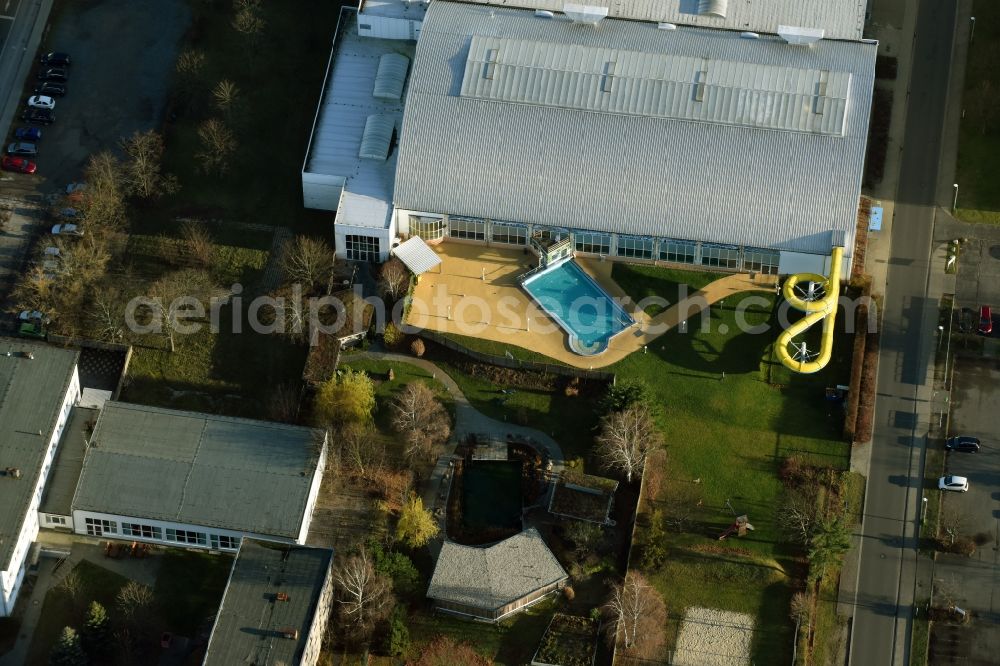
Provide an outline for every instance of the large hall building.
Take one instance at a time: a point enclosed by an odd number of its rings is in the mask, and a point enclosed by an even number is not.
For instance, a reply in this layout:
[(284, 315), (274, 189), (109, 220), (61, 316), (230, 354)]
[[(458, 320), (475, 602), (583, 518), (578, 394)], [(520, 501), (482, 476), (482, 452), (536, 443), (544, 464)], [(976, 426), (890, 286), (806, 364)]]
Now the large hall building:
[(641, 0), (579, 6), (554, 0), (391, 2), (377, 0), (343, 14), (303, 171), (304, 205), (334, 211), (337, 254), (348, 259), (382, 261), (403, 238), (416, 235), (431, 243), (447, 240), (516, 247), (529, 245), (531, 238), (569, 239), (575, 253), (619, 259), (770, 273), (824, 272), (832, 246), (844, 246), (845, 271), (850, 271), (867, 142), (877, 43), (862, 39), (864, 2), (754, 2)]

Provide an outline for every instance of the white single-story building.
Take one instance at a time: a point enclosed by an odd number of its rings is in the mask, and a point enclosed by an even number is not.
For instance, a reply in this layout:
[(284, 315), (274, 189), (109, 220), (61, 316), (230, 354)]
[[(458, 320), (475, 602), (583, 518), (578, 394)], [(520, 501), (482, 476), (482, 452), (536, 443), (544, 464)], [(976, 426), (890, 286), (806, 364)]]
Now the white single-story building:
[(68, 518), (75, 533), (93, 537), (123, 539), (183, 547), (236, 551), (243, 536), (300, 544), (306, 540), (326, 461), (327, 439), (324, 432), (298, 426), (143, 406), (119, 402), (106, 402), (88, 444)]
[(39, 531), (39, 507), (63, 431), (73, 406), (82, 395), (77, 367), (79, 352), (4, 337), (0, 350), (0, 617), (12, 614), (25, 573), (28, 552)]

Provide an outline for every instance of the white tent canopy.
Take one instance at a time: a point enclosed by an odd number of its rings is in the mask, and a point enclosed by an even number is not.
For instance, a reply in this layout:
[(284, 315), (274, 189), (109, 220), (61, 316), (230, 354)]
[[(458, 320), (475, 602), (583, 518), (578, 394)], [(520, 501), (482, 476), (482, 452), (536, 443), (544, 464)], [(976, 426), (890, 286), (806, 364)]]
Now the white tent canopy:
[(414, 236), (394, 248), (392, 253), (402, 261), (413, 274), (420, 275), (441, 264), (442, 260), (420, 237)]

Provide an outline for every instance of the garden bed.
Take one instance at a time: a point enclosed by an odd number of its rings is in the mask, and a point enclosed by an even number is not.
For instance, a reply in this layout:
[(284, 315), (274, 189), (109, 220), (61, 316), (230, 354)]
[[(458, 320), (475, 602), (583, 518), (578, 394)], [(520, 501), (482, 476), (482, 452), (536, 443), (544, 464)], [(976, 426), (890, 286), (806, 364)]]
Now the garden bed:
[(555, 613), (550, 623), (532, 662), (532, 666), (591, 666), (596, 652), (598, 633), (598, 626), (591, 618)]

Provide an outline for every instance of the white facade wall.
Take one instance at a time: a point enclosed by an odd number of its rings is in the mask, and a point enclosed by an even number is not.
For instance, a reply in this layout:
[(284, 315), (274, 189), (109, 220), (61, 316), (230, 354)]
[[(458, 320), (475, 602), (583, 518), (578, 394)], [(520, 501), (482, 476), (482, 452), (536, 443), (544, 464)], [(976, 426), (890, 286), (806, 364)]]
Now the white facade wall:
[(52, 529), (73, 529), (73, 521), (72, 516), (68, 516), (60, 514), (54, 514), (39, 512), (40, 527)]
[(73, 406), (80, 398), (81, 392), (78, 371), (74, 368), (70, 384), (63, 398), (55, 427), (47, 444), (40, 473), (32, 494), (13, 553), (9, 567), (0, 573), (0, 617), (9, 616), (13, 611), (17, 595), (24, 578), (28, 552), (39, 531), (39, 515), (38, 511), (47, 480), (57, 451), (59, 442)]
[(337, 209), (346, 180), (344, 176), (335, 176), (302, 171), (303, 202), (305, 208), (333, 211)]
[(357, 16), (358, 32), (360, 36), (383, 39), (416, 41), (419, 36), (422, 24), (421, 20), (373, 15), (361, 13)]
[[(236, 552), (240, 539), (244, 537), (288, 543), (302, 543), (297, 540), (273, 535), (243, 532), (189, 524), (98, 512), (74, 510), (73, 514), (74, 532), (81, 535), (86, 535), (98, 538), (111, 538), (130, 541), (136, 541), (168, 546), (209, 550), (213, 550), (211, 535), (227, 536), (237, 539), (236, 547), (222, 550)], [(205, 545), (166, 540), (166, 532), (167, 528), (207, 534)], [(122, 534), (122, 522), (146, 525), (160, 528), (161, 539)], [(116, 532), (105, 532), (99, 535), (92, 534), (88, 535), (86, 522), (87, 518), (111, 521), (116, 525)]]
[(327, 459), (327, 455), (329, 442), (328, 435), (324, 435), (324, 443), (318, 460), (316, 469), (313, 476), (302, 523), (297, 543), (305, 545), (311, 523), (321, 485)]
[(313, 616), (302, 658), (300, 662), (301, 666), (315, 666), (318, 662), (322, 644), (322, 640), (325, 633), (332, 603), (334, 588), (332, 571), (333, 559), (331, 558), (317, 604), (316, 610)]

